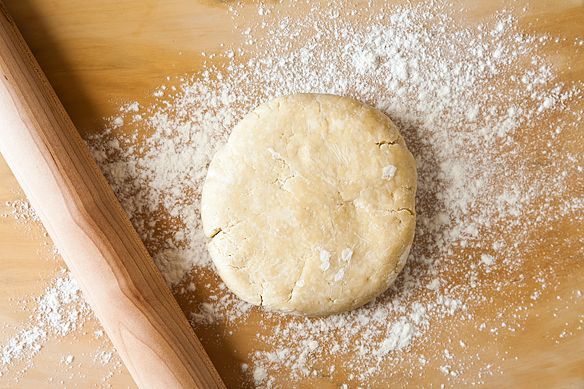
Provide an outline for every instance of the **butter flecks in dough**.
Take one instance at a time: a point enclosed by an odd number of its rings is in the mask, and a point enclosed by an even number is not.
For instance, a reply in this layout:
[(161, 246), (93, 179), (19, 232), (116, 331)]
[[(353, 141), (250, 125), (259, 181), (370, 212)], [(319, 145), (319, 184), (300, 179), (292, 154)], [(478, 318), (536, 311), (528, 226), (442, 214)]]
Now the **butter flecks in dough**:
[(235, 127), (227, 143), (212, 159), (203, 189), (201, 210), (205, 234), (211, 238), (208, 247), (219, 274), (229, 288), (241, 298), (253, 304), (260, 304), (268, 309), (310, 315), (332, 314), (361, 306), (383, 292), (393, 281), (404, 265), (414, 236), (416, 176), (415, 162), (396, 126), (382, 112), (352, 99), (333, 95), (299, 94), (275, 99), (255, 109)]

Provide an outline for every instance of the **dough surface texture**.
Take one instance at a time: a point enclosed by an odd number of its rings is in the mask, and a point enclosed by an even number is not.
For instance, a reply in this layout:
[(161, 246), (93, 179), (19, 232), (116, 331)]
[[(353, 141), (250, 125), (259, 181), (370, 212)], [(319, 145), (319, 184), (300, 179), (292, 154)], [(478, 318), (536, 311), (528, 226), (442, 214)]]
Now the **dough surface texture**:
[(234, 128), (227, 143), (213, 158), (203, 187), (201, 210), (204, 232), (210, 239), (208, 249), (219, 274), (227, 286), (243, 300), (273, 310), (308, 315), (326, 315), (353, 309), (370, 301), (390, 286), (404, 266), (414, 237), (416, 176), (415, 162), (396, 126), (380, 111), (350, 98), (317, 94), (298, 94), (274, 99), (251, 112)]

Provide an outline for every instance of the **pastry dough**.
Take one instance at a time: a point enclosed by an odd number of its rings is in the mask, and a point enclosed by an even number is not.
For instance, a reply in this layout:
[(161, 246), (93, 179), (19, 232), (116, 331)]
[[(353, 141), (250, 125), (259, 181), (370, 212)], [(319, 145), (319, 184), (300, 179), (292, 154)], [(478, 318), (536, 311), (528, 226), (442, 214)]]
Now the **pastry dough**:
[(210, 239), (208, 247), (219, 274), (227, 286), (243, 300), (273, 310), (310, 315), (325, 315), (352, 309), (365, 304), (387, 289), (404, 266), (414, 236), (416, 176), (415, 162), (396, 126), (380, 111), (350, 98), (318, 94), (298, 94), (275, 99), (255, 109), (234, 128), (228, 142), (212, 159), (203, 189), (201, 209), (204, 231)]

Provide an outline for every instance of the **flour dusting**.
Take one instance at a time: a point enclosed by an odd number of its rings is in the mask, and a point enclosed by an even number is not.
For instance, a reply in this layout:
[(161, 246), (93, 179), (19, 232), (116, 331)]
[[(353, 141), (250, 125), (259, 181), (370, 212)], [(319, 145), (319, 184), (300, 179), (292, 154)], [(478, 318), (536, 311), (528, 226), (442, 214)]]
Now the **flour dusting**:
[[(434, 369), (445, 383), (462, 386), (485, 383), (488, 377), (502, 372), (498, 363), (512, 357), (506, 349), (489, 360), (475, 338), (492, 341), (520, 332), (537, 300), (553, 292), (555, 268), (575, 265), (582, 254), (582, 241), (560, 238), (560, 230), (582, 231), (584, 204), (581, 146), (584, 138), (578, 127), (584, 116), (582, 82), (567, 82), (548, 54), (561, 45), (570, 45), (582, 56), (582, 41), (567, 42), (565, 38), (527, 33), (518, 21), (525, 10), (503, 9), (479, 25), (467, 26), (462, 21), (465, 11), (438, 1), (403, 6), (372, 4), (356, 10), (339, 0), (323, 8), (301, 0), (289, 4), (307, 10), (288, 15), (285, 6), (255, 5), (255, 18), (245, 18), (246, 6), (234, 4), (229, 7), (235, 26), (244, 39), (243, 47), (226, 47), (222, 53), (202, 53), (207, 60), (202, 72), (170, 80), (153, 93), (154, 104), (125, 103), (100, 134), (87, 139), (95, 158), (175, 295), (190, 301), (189, 318), (195, 329), (225, 334), (245, 334), (246, 321), (259, 322), (252, 353), (241, 358), (242, 381), (261, 387), (280, 387), (292, 380), (344, 378), (341, 388), (392, 382), (399, 386)], [(373, 302), (354, 311), (325, 318), (286, 317), (249, 306), (232, 295), (213, 272), (200, 219), (200, 192), (211, 157), (226, 141), (232, 128), (245, 114), (273, 97), (303, 92), (330, 93), (353, 97), (384, 111), (397, 124), (418, 165), (417, 230), (406, 266), (389, 290)], [(19, 348), (34, 350), (47, 326), (29, 328), (3, 356), (8, 362), (19, 355)], [(530, 263), (533, 253), (544, 247), (551, 260)], [(396, 172), (390, 165), (378, 174), (389, 180)], [(322, 271), (328, 270), (330, 255), (320, 253)], [(582, 292), (572, 294), (570, 303), (582, 304)], [(351, 261), (352, 251), (347, 247), (340, 256), (343, 261)], [(95, 359), (107, 361), (108, 353)], [(485, 316), (487, 306), (494, 314)]]
[[(581, 83), (564, 83), (541, 53), (543, 48), (558, 41), (549, 36), (531, 36), (518, 29), (515, 14), (507, 9), (476, 27), (462, 27), (456, 19), (457, 11), (443, 4), (434, 2), (390, 9), (354, 11), (313, 12), (302, 18), (268, 18), (267, 5), (261, 7), (262, 22), (243, 28), (249, 46), (211, 55), (205, 70), (164, 89), (158, 103), (139, 112), (146, 119), (138, 129), (151, 135), (143, 139), (112, 127), (90, 141), (95, 156), (145, 241), (171, 286), (192, 270), (210, 266), (199, 215), (200, 190), (210, 158), (225, 141), (236, 122), (253, 108), (274, 97), (301, 92), (328, 93), (351, 96), (383, 110), (397, 123), (417, 161), (419, 176), (416, 240), (406, 267), (392, 288), (375, 302), (349, 313), (326, 318), (290, 318), (282, 322), (277, 315), (255, 309), (229, 310), (235, 299), (225, 288), (210, 288), (211, 300), (199, 302), (199, 310), (191, 314), (194, 326), (226, 324), (236, 328), (248, 314), (262, 317), (263, 326), (256, 339), (268, 346), (251, 354), (251, 379), (258, 386), (278, 386), (274, 373), (285, 368), (292, 380), (332, 373), (320, 362), (335, 358), (334, 370), (344, 370), (355, 384), (386, 378), (394, 366), (411, 363), (411, 374), (421, 374), (429, 363), (426, 356), (407, 354), (413, 343), (420, 349), (430, 341), (434, 323), (473, 322), (476, 309), (487, 303), (493, 290), (507, 300), (520, 289), (518, 301), (528, 301), (530, 293), (542, 293), (550, 276), (545, 266), (537, 270), (542, 282), (529, 288), (522, 273), (531, 248), (517, 243), (531, 240), (531, 226), (575, 221), (582, 208), (582, 198), (571, 195), (582, 158), (567, 149), (582, 136), (570, 136), (582, 114), (576, 103), (582, 99)], [(485, 373), (495, 374), (497, 367), (480, 363), (480, 354), (455, 359), (450, 350), (432, 360), (448, 380), (462, 384), (480, 384)], [(505, 323), (505, 328), (520, 328), (527, 305), (516, 303), (503, 309), (513, 311), (514, 323)], [(396, 168), (387, 165), (380, 175), (391, 180)], [(478, 372), (471, 380), (461, 381), (465, 370)], [(321, 270), (328, 269), (328, 257), (321, 252)], [(164, 234), (153, 234), (157, 223), (164, 224)], [(486, 331), (491, 324), (481, 323), (475, 331)], [(494, 337), (503, 329), (492, 324), (491, 331)], [(563, 136), (562, 147), (554, 140)]]
[[(32, 359), (43, 347), (50, 335), (60, 337), (65, 336), (81, 327), (90, 312), (89, 306), (82, 300), (79, 289), (76, 283), (67, 272), (63, 272), (41, 296), (34, 299), (34, 306), (30, 318), (29, 325), (10, 338), (6, 345), (0, 346), (0, 373), (8, 368), (12, 362), (24, 360), (26, 365), (25, 370), (31, 365)], [(70, 364), (73, 359), (68, 362), (69, 357), (65, 357), (65, 363)]]

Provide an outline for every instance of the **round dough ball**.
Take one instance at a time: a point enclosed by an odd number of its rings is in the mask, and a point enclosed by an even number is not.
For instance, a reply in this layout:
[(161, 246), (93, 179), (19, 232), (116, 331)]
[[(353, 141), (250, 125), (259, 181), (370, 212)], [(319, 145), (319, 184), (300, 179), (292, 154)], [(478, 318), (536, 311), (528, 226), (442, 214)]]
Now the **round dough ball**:
[(318, 94), (298, 94), (275, 99), (255, 109), (234, 128), (226, 145), (212, 159), (203, 189), (201, 210), (205, 235), (211, 238), (208, 247), (219, 274), (227, 286), (243, 300), (273, 310), (310, 315), (326, 315), (359, 307), (382, 293), (395, 279), (405, 264), (414, 235), (416, 176), (415, 161), (395, 125), (380, 111), (350, 98)]

